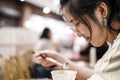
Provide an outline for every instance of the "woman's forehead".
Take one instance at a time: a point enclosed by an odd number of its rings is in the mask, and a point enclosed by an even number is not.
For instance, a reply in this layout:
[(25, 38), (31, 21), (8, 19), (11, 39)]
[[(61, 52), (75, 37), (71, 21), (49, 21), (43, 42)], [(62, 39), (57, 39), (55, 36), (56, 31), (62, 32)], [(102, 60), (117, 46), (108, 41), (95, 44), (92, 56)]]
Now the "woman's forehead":
[(65, 7), (62, 9), (63, 13), (63, 17), (64, 21), (69, 22), (75, 22), (73, 21), (77, 22), (75, 21), (79, 22), (77, 21), (83, 22), (81, 18), (85, 18), (86, 19), (90, 16), (86, 15), (79, 16), (79, 20), (77, 17), (77, 19), (73, 17), (68, 8), (69, 7)]
[(71, 23), (75, 21), (76, 21), (76, 20), (72, 18), (68, 19), (65, 18), (67, 17), (63, 16), (63, 18), (65, 22), (70, 22)]

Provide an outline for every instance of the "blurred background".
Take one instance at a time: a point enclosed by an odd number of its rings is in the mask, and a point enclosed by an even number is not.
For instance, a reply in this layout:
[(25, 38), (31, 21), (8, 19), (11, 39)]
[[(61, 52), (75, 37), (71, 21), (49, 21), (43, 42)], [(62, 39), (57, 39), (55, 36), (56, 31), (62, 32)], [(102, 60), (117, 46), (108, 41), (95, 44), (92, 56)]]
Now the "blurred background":
[[(93, 67), (97, 59), (96, 58), (96, 49), (92, 48), (91, 52), (93, 53), (91, 57), (86, 54), (91, 51), (88, 51), (84, 56), (86, 57), (81, 58), (81, 56), (80, 52), (85, 49), (88, 45), (84, 38), (78, 38), (75, 33), (71, 30), (69, 28), (66, 24), (62, 18), (62, 15), (60, 11), (60, 1), (58, 0), (0, 0), (0, 80), (12, 80), (36, 78), (35, 76), (36, 76), (35, 72), (33, 68), (34, 67), (34, 63), (32, 60), (32, 50), (37, 50), (35, 51), (43, 50), (39, 47), (46, 47), (43, 49), (53, 49), (59, 52), (72, 60), (77, 62), (82, 60), (86, 63), (90, 62), (89, 58), (93, 58), (91, 62)], [(40, 35), (41, 36), (45, 28), (49, 28), (51, 31), (51, 35), (50, 39), (41, 41)], [(83, 63), (79, 65), (86, 65)], [(47, 78), (49, 78), (48, 75)], [(40, 78), (42, 77), (37, 77)]]

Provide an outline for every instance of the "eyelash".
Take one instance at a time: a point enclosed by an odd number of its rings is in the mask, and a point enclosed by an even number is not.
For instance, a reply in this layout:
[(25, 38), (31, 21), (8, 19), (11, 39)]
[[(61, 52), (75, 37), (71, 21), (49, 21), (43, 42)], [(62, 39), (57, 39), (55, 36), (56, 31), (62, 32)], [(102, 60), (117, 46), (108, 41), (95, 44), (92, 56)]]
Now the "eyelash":
[(75, 26), (76, 26), (77, 28), (80, 23), (79, 21)]

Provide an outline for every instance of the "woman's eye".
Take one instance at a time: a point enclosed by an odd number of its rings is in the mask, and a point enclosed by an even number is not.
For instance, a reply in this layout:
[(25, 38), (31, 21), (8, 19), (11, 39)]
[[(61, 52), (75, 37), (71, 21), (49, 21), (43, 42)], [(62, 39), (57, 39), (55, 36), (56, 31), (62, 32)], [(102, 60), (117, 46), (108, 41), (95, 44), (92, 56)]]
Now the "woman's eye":
[(78, 27), (80, 23), (79, 21), (75, 26)]

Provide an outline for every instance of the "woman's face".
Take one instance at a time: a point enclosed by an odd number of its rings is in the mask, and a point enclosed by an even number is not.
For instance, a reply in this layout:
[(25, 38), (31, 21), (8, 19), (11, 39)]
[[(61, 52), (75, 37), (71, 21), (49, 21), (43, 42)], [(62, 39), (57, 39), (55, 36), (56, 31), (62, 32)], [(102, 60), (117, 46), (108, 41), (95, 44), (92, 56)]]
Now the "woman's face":
[[(106, 41), (106, 37), (107, 37), (105, 29), (104, 29), (100, 26), (99, 26), (92, 20), (87, 16), (85, 16), (86, 18), (89, 22), (91, 26), (92, 32), (92, 37), (90, 34), (90, 30), (87, 28), (88, 27), (79, 21), (73, 18), (70, 13), (68, 9), (66, 8), (68, 7), (64, 7), (63, 10), (63, 14), (67, 21), (68, 22), (72, 23), (75, 27), (75, 31), (80, 38), (82, 36), (83, 37), (89, 42), (93, 45), (97, 47), (103, 45)], [(95, 14), (102, 25), (102, 17), (100, 13), (99, 14), (99, 10), (98, 12), (96, 9)], [(90, 38), (91, 36), (91, 40)]]

